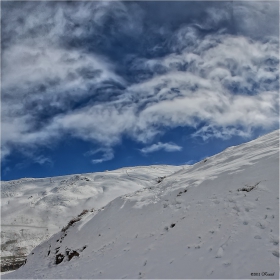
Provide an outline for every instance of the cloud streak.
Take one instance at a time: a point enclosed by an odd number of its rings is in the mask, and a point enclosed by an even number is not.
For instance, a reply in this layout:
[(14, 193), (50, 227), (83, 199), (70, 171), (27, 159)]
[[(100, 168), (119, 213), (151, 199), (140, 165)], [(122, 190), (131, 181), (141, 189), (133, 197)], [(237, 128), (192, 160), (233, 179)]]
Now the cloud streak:
[(181, 151), (182, 149), (182, 147), (177, 145), (173, 143), (163, 143), (159, 142), (156, 144), (154, 144), (150, 146), (143, 148), (140, 151), (144, 154), (146, 154), (156, 152), (160, 150), (163, 150), (167, 152), (172, 152)]
[[(4, 12), (2, 30), (3, 35), (2, 86), (2, 158), (6, 158), (12, 151), (37, 148), (41, 146), (50, 146), (67, 135), (88, 141), (99, 147), (94, 154), (103, 153), (101, 157), (91, 162), (98, 163), (110, 160), (114, 157), (113, 147), (121, 143), (124, 136), (148, 145), (142, 152), (147, 153), (160, 150), (171, 151), (181, 148), (171, 143), (151, 144), (155, 138), (165, 134), (168, 129), (180, 126), (193, 128), (197, 131), (191, 136), (206, 139), (213, 137), (226, 139), (234, 136), (249, 137), (257, 130), (268, 131), (278, 127), (279, 105), (279, 61), (278, 20), (273, 3), (237, 3), (207, 4), (203, 9), (196, 3), (170, 4), (170, 14), (178, 14), (178, 24), (175, 29), (168, 20), (169, 13), (151, 17), (155, 3), (143, 3), (139, 4), (111, 2), (53, 3), (19, 3), (3, 3)], [(192, 17), (183, 24), (180, 5), (190, 5), (198, 19)], [(145, 22), (150, 22), (149, 28)]]
[(107, 161), (108, 161), (114, 158), (114, 154), (112, 149), (110, 148), (100, 148), (92, 151), (88, 151), (85, 155), (88, 156), (90, 156), (102, 153), (102, 157), (98, 159), (94, 159), (90, 161), (94, 164), (96, 164), (101, 163)]

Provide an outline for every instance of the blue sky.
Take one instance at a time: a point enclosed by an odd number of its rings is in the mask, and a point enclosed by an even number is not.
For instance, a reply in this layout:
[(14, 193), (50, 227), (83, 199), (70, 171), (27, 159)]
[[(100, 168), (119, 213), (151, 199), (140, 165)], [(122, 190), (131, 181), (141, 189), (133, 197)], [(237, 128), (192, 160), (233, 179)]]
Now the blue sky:
[(279, 3), (266, 1), (210, 2), (173, 1), (117, 2), (2, 2), (1, 160), (2, 181), (24, 177), (41, 177), (116, 169), (125, 166), (160, 164), (190, 164), (217, 153), (230, 146), (245, 142), (278, 128), (279, 104)]

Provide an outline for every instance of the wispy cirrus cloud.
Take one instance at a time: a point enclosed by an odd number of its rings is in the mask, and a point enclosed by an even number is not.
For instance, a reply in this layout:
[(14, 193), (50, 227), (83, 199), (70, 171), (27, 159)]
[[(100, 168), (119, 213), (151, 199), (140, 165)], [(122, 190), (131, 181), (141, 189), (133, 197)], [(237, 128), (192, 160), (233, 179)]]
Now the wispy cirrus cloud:
[[(255, 128), (261, 128), (265, 129), (277, 125), (279, 112), (278, 103), (279, 76), (278, 61), (278, 40), (272, 39), (264, 43), (250, 40), (244, 37), (237, 37), (224, 34), (207, 36), (201, 39), (197, 35), (196, 44), (189, 46), (179, 54), (171, 54), (159, 59), (142, 60), (138, 61), (138, 67), (148, 68), (155, 73), (161, 68), (160, 72), (150, 79), (132, 86), (131, 90), (138, 93), (138, 102), (143, 104), (143, 108), (140, 113), (138, 125), (135, 129), (135, 134), (140, 138), (145, 128), (149, 127), (156, 132), (161, 127), (191, 126), (196, 127), (203, 122), (207, 122), (207, 136), (218, 137), (231, 137), (232, 135), (249, 136)], [(203, 129), (193, 135), (198, 135), (206, 131)], [(185, 32), (192, 32), (188, 28)]]
[[(2, 29), (3, 33), (2, 60), (2, 141), (1, 154), (4, 159), (15, 147), (20, 148), (25, 146), (36, 147), (58, 140), (62, 135), (57, 129), (54, 118), (58, 115), (65, 115), (80, 103), (86, 102), (94, 97), (97, 103), (101, 95), (108, 95), (108, 89), (117, 92), (119, 87), (124, 87), (125, 80), (115, 73), (114, 65), (105, 57), (98, 53), (89, 53), (85, 49), (66, 46), (66, 42), (71, 38), (82, 38), (85, 34), (89, 35), (87, 30), (76, 27), (86, 20), (90, 20), (93, 33), (98, 26), (102, 26), (103, 18), (112, 12), (112, 6), (119, 6), (115, 4), (110, 5), (100, 2), (85, 3), (80, 5), (59, 3), (29, 3), (6, 3), (2, 6), (6, 16), (3, 19)], [(23, 14), (29, 15), (23, 18)]]
[[(47, 3), (29, 2), (5, 3), (1, 6), (3, 10), (2, 39), (2, 158), (7, 157), (13, 150), (35, 149), (43, 145), (47, 146), (59, 141), (66, 135), (91, 142), (100, 147), (97, 153), (104, 153), (99, 159), (94, 159), (92, 163), (99, 163), (114, 158), (113, 147), (121, 142), (124, 136), (139, 142), (149, 144), (158, 136), (164, 134), (168, 129), (182, 126), (197, 129), (193, 136), (206, 139), (210, 137), (229, 138), (235, 135), (248, 138), (258, 129), (265, 131), (278, 127), (279, 52), (277, 3), (270, 2), (242, 3), (223, 2), (209, 3), (203, 7), (196, 3), (164, 3), (156, 17), (152, 11), (157, 8), (157, 3), (142, 3), (99, 2)], [(160, 142), (144, 149), (169, 150), (173, 144)], [(188, 20), (181, 6), (190, 7)]]
[(92, 159), (91, 162), (94, 164), (102, 163), (103, 162), (108, 161), (114, 158), (114, 154), (113, 149), (109, 148), (100, 148), (95, 150), (89, 151), (84, 155), (89, 156), (93, 156), (98, 154), (102, 154), (101, 158), (96, 159)]
[(141, 152), (145, 154), (152, 153), (161, 150), (163, 150), (167, 152), (172, 152), (181, 151), (182, 149), (182, 147), (177, 145), (173, 143), (164, 143), (158, 142), (157, 144), (153, 144), (150, 146), (140, 149)]

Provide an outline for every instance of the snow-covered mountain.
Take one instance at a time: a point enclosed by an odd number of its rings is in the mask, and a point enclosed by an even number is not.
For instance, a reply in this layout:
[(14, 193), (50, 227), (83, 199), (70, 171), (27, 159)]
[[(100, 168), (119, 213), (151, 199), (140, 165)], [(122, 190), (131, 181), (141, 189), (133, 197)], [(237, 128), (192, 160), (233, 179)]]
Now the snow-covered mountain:
[[(116, 198), (99, 211), (88, 212), (71, 222), (60, 231), (34, 249), (27, 259), (27, 263), (16, 271), (2, 276), (2, 278), (117, 278), (201, 278), (275, 278), (279, 278), (279, 131), (275, 131), (251, 142), (227, 149), (221, 153), (193, 165), (175, 169), (167, 175), (159, 175), (156, 168), (150, 176), (151, 169), (146, 168), (145, 172), (138, 175), (130, 182), (135, 184), (139, 179), (140, 188), (135, 187), (136, 191)], [(143, 189), (139, 177), (145, 175), (147, 180)], [(92, 175), (93, 176), (106, 176), (106, 174)]]
[(81, 213), (84, 209), (97, 210), (118, 196), (141, 189), (160, 176), (167, 176), (178, 170), (182, 169), (182, 167), (170, 166), (158, 166), (127, 168), (123, 168), (115, 171), (47, 178), (38, 179), (30, 178), (26, 178), (12, 181), (2, 182), (1, 187), (1, 257), (8, 259), (15, 255), (19, 257), (23, 257), (30, 253), (32, 249), (44, 240), (48, 239), (51, 235), (62, 229), (65, 224), (74, 217)]

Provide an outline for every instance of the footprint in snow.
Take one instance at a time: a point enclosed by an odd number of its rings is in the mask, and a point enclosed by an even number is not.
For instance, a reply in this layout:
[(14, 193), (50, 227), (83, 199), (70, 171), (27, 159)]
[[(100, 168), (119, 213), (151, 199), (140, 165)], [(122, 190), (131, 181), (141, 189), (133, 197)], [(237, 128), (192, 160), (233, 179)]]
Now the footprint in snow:
[(260, 223), (261, 222), (259, 222), (255, 225), (261, 229), (265, 229), (265, 225)]
[(231, 262), (227, 261), (222, 264), (226, 267), (230, 266)]
[(218, 252), (217, 250), (216, 258), (221, 258), (223, 255), (224, 251), (222, 247), (219, 247)]
[(240, 209), (236, 204), (232, 209), (236, 211), (238, 214), (240, 211)]
[(279, 241), (278, 237), (274, 236), (273, 237), (272, 235), (271, 240), (270, 242), (274, 244), (272, 245), (278, 246), (279, 242)]
[(204, 200), (200, 200), (199, 202), (198, 200), (196, 204), (201, 205), (204, 203)]
[(254, 236), (254, 239), (262, 239), (262, 237), (258, 235)]

